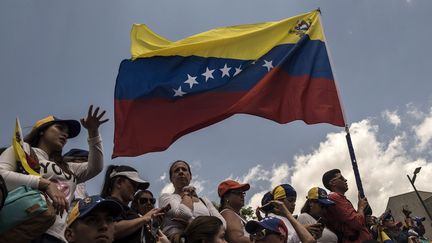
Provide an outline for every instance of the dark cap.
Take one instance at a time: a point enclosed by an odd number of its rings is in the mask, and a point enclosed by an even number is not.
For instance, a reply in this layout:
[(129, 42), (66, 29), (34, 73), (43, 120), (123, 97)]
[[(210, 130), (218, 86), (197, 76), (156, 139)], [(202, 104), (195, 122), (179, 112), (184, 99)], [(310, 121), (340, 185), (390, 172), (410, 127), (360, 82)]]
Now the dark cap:
[(245, 227), (246, 231), (250, 234), (254, 234), (258, 232), (260, 229), (260, 227), (265, 228), (263, 229), (269, 230), (273, 232), (281, 234), (284, 238), (284, 243), (287, 239), (288, 235), (288, 230), (285, 224), (281, 219), (274, 217), (267, 217), (259, 221), (255, 221), (253, 220), (248, 222)]
[(105, 199), (97, 195), (93, 196), (87, 197), (86, 198), (79, 200), (76, 204), (72, 209), (67, 218), (67, 225), (69, 226), (78, 219), (84, 217), (92, 211), (98, 208), (104, 208), (108, 212), (114, 217), (117, 217), (122, 211), (122, 206), (114, 200)]
[(76, 120), (66, 120), (60, 119), (54, 116), (51, 115), (37, 121), (34, 125), (32, 129), (35, 130), (35, 129), (39, 129), (48, 125), (48, 124), (59, 123), (65, 124), (68, 128), (68, 138), (73, 138), (77, 136), (80, 133), (81, 127), (80, 123)]

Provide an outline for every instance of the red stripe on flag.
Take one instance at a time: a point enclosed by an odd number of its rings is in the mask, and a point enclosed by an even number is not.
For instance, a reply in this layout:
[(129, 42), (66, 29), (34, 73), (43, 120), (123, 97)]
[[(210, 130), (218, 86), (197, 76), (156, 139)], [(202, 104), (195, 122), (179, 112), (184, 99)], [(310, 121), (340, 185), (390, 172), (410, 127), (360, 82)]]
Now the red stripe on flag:
[(345, 125), (334, 81), (322, 78), (312, 78), (306, 76), (291, 77), (281, 69), (275, 68), (269, 73), (256, 85), (250, 91), (234, 92), (207, 92), (175, 100), (158, 99), (120, 100), (115, 100), (115, 132), (113, 157), (124, 156), (137, 156), (148, 152), (161, 151), (165, 150), (175, 141), (182, 136), (225, 119), (236, 113), (244, 113), (263, 117), (281, 123), (286, 123), (296, 120), (303, 120), (306, 124), (327, 123), (339, 126)]

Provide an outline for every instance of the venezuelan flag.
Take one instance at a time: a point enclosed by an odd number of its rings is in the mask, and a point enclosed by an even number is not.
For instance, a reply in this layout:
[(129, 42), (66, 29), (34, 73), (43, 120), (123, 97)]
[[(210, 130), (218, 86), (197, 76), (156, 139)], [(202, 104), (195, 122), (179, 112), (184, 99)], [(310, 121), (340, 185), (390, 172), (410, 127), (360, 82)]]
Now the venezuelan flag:
[(122, 156), (137, 156), (148, 152), (164, 150), (181, 136), (213, 124), (238, 113), (255, 115), (281, 123), (286, 123), (296, 120), (303, 120), (306, 124), (327, 123), (344, 127), (344, 120), (326, 48), (318, 10), (299, 16), (276, 22), (242, 25), (214, 29), (175, 42), (171, 42), (153, 32), (145, 25), (134, 25), (131, 32), (131, 59), (122, 61), (116, 83), (115, 92), (115, 129), (113, 157)]

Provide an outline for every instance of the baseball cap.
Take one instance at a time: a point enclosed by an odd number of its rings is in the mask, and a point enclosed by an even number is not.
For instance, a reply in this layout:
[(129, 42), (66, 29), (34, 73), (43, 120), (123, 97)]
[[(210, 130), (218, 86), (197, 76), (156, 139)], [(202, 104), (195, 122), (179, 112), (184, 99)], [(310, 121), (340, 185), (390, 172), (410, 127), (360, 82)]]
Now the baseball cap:
[(287, 184), (282, 184), (275, 187), (272, 192), (273, 198), (275, 200), (283, 199), (289, 197), (293, 196), (296, 197), (297, 195), (295, 190), (291, 185)]
[(118, 172), (115, 170), (114, 169), (110, 175), (110, 178), (112, 178), (116, 176), (122, 176), (126, 177), (131, 180), (139, 184), (138, 187), (139, 190), (144, 190), (148, 188), (150, 184), (150, 183), (140, 178), (139, 179), (139, 175), (137, 171), (127, 170), (129, 171), (120, 171)]
[(75, 149), (75, 148), (70, 150), (62, 156), (67, 157), (78, 157), (82, 158), (81, 157), (85, 158), (88, 157), (89, 151), (81, 149)]
[(323, 189), (318, 187), (312, 187), (308, 192), (308, 194), (306, 198), (312, 200), (318, 200), (319, 203), (326, 206), (333, 205), (336, 203), (329, 199), (328, 198), (327, 192)]
[(266, 192), (268, 193), (265, 193), (261, 200), (261, 205), (263, 206), (267, 204), (268, 203), (273, 200), (273, 196), (271, 192)]
[(113, 216), (116, 217), (122, 212), (122, 208), (120, 204), (113, 200), (105, 199), (97, 195), (93, 196), (90, 196), (83, 199), (79, 200), (76, 204), (71, 210), (67, 218), (67, 225), (69, 226), (78, 219), (84, 217), (92, 211), (98, 208), (103, 208)]
[(250, 234), (254, 234), (258, 232), (260, 229), (260, 227), (282, 235), (284, 237), (284, 241), (286, 241), (288, 236), (288, 230), (285, 224), (281, 219), (274, 217), (267, 217), (259, 221), (257, 221), (253, 220), (248, 222), (245, 227), (246, 231)]
[(236, 181), (232, 180), (226, 180), (222, 182), (221, 182), (218, 187), (218, 193), (219, 197), (222, 197), (227, 191), (235, 189), (239, 189), (243, 191), (246, 191), (250, 189), (250, 185), (248, 183), (242, 184)]
[(66, 120), (60, 119), (54, 116), (51, 115), (39, 120), (34, 124), (33, 129), (39, 129), (53, 123), (61, 123), (65, 124), (68, 128), (69, 132), (68, 133), (68, 138), (73, 138), (77, 136), (80, 133), (81, 127), (80, 123), (76, 120)]

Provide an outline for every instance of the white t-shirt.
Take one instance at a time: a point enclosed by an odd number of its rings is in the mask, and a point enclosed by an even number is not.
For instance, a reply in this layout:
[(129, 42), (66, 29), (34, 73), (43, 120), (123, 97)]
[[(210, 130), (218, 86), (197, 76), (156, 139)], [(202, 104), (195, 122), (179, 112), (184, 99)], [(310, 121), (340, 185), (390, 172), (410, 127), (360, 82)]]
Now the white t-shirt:
[[(337, 235), (330, 230), (326, 227), (325, 227), (322, 233), (322, 234), (321, 238), (317, 239), (317, 242), (320, 243), (337, 243), (338, 241)], [(299, 215), (297, 220), (302, 224), (304, 225), (313, 224), (317, 223), (317, 220), (307, 213), (303, 213)]]
[(267, 215), (281, 219), (285, 224), (286, 228), (287, 226), (288, 232), (287, 243), (299, 243), (301, 242), (299, 238), (297, 233), (292, 225), (287, 218), (282, 216), (271, 213), (270, 213)]
[(160, 196), (159, 201), (159, 207), (161, 208), (166, 206), (170, 203), (171, 208), (166, 214), (163, 221), (163, 232), (169, 237), (175, 234), (182, 233), (184, 229), (183, 223), (176, 222), (173, 218), (181, 219), (183, 221), (188, 222), (192, 221), (195, 217), (200, 216), (214, 216), (219, 218), (222, 222), (225, 229), (226, 227), (226, 222), (222, 216), (214, 206), (211, 201), (206, 198), (202, 198), (205, 204), (200, 200), (198, 202), (194, 202), (193, 207), (193, 211), (188, 207), (181, 203), (181, 195), (165, 193)]

